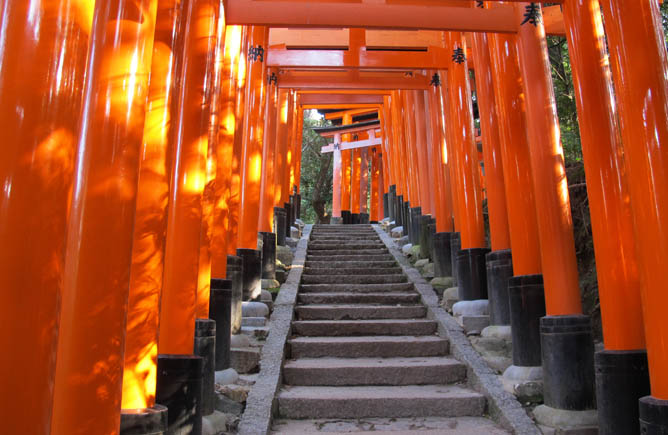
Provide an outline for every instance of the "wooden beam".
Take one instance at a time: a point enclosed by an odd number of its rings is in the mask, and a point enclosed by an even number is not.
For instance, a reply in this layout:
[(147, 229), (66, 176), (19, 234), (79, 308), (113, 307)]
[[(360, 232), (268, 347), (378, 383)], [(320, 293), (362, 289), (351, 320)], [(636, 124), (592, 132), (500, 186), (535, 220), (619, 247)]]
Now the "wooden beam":
[(388, 90), (399, 89), (424, 90), (429, 88), (430, 78), (421, 74), (407, 75), (400, 73), (381, 73), (377, 74), (361, 73), (357, 71), (339, 72), (323, 72), (313, 71), (309, 72), (295, 71), (284, 71), (279, 75), (278, 84), (279, 88), (288, 88), (300, 90), (327, 90), (331, 89), (376, 90)]
[(305, 106), (316, 106), (321, 107), (324, 105), (344, 105), (349, 108), (351, 104), (374, 104), (381, 105), (383, 102), (383, 95), (347, 94), (333, 94), (323, 93), (321, 94), (303, 94), (302, 93), (300, 103)]
[(387, 29), (407, 29), (498, 32), (503, 33), (516, 33), (518, 28), (513, 7), (506, 6), (490, 9), (470, 8), (468, 2), (461, 2), (462, 7), (443, 6), (436, 2), (431, 2), (429, 6), (412, 4), (387, 4), (380, 2), (347, 3), (291, 0), (280, 1), (260, 0), (226, 0), (226, 23), (233, 25), (261, 25), (273, 27), (340, 28), (345, 27)]
[[(350, 142), (342, 142), (339, 147), (340, 151), (371, 147), (379, 145), (382, 145), (382, 138), (375, 138), (373, 139)], [(330, 144), (321, 148), (321, 152), (322, 154), (334, 152), (335, 148), (335, 144)]]
[(356, 116), (374, 113), (378, 113), (378, 108), (359, 108), (361, 109), (356, 109), (344, 111), (329, 113), (325, 114), (325, 119), (330, 120), (339, 119), (343, 118), (344, 114), (348, 114), (352, 116)]

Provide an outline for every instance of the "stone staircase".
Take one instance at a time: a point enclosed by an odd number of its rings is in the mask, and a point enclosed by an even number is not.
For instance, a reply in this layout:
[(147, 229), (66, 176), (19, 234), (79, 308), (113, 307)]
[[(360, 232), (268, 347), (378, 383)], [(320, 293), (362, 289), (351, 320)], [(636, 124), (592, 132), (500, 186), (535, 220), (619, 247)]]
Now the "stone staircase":
[(315, 226), (310, 238), (288, 352), (288, 357), (283, 370), (284, 385), (278, 396), (278, 411), (281, 418), (274, 423), (274, 433), (288, 434), (361, 432), (370, 430), (391, 433), (506, 434), (489, 420), (482, 417), (486, 408), (486, 397), (466, 387), (466, 367), (449, 355), (449, 341), (438, 336), (436, 322), (426, 319), (426, 308), (421, 304), (419, 295), (378, 236), (370, 225), (346, 225), (342, 226)]

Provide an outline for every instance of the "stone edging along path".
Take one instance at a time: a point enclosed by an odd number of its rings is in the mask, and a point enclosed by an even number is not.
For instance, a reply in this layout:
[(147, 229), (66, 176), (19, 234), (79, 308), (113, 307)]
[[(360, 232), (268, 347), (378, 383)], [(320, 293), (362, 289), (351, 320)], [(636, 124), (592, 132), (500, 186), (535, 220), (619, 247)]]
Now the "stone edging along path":
[(474, 349), (456, 320), (446, 312), (439, 304), (438, 297), (432, 287), (411, 264), (396, 246), (392, 238), (377, 225), (373, 227), (415, 287), (420, 294), (422, 302), (428, 309), (427, 318), (437, 321), (439, 334), (450, 341), (450, 351), (452, 355), (467, 366), (467, 377), (469, 386), (488, 398), (488, 409), (490, 416), (505, 429), (517, 434), (530, 434), (541, 435), (540, 430), (515, 398), (503, 389), (497, 375)]
[(293, 318), (297, 295), (305, 263), (308, 241), (313, 225), (306, 225), (297, 247), (292, 266), (286, 281), (282, 286), (274, 304), (273, 312), (269, 321), (270, 332), (266, 342), (262, 348), (259, 375), (248, 396), (245, 409), (239, 427), (238, 434), (259, 435), (270, 433), (276, 402), (276, 394), (282, 383), (282, 371), (285, 354), (285, 349)]

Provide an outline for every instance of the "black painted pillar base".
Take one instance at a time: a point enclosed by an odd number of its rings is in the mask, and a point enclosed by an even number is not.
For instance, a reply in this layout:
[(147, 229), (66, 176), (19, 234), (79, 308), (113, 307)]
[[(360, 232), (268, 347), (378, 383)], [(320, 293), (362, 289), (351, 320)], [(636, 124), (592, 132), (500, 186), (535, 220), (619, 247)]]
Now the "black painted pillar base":
[[(402, 195), (398, 195), (396, 196), (395, 207), (395, 222), (396, 226), (404, 226), (403, 214), (404, 212), (403, 200), (403, 196)], [(404, 234), (407, 234), (406, 229), (406, 227), (404, 227)]]
[(427, 227), (427, 247), (428, 257), (432, 263), (434, 258), (433, 255), (434, 237), (436, 233), (436, 220), (432, 218)]
[(192, 355), (180, 355), (165, 354), (158, 355), (157, 368), (156, 393), (156, 403), (168, 407), (168, 428), (167, 432), (171, 435), (202, 435), (202, 411), (201, 407), (202, 393), (202, 379), (203, 361), (201, 357)]
[(435, 219), (433, 219), (431, 215), (424, 215), (420, 217), (419, 237), (420, 253), (420, 257), (424, 259), (431, 259), (431, 250), (429, 246), (429, 225), (435, 224)]
[(457, 257), (461, 249), (461, 234), (458, 232), (453, 232), (450, 239), (451, 247), (451, 266), (453, 282), (453, 286), (458, 286), (458, 282)]
[(544, 401), (545, 405), (553, 408), (565, 410), (591, 410), (596, 408), (595, 396), (594, 355), (593, 337), (590, 317), (583, 315), (566, 315), (562, 316), (547, 316), (540, 319), (541, 342), (544, 383)]
[(209, 415), (213, 413), (215, 409), (215, 382), (216, 360), (215, 352), (216, 348), (216, 324), (215, 320), (207, 319), (196, 319), (194, 346), (194, 354), (202, 358), (203, 363), (202, 372), (202, 400), (201, 405), (202, 415)]
[(663, 435), (668, 434), (668, 400), (663, 400), (657, 399), (651, 396), (647, 396), (639, 399), (639, 414), (640, 430), (643, 435)]
[(230, 339), (232, 327), (232, 288), (233, 284), (231, 280), (215, 279), (211, 279), (211, 292), (209, 308), (209, 317), (216, 322), (215, 370), (218, 371), (224, 370), (230, 367)]
[(348, 225), (352, 223), (352, 216), (350, 211), (346, 210), (342, 210), (341, 213), (343, 224)]
[(360, 213), (359, 216), (359, 223), (362, 224), (369, 224), (370, 222), (370, 215), (367, 213)]
[(396, 202), (397, 198), (396, 191), (396, 185), (390, 185), (388, 193), (388, 206), (387, 210), (390, 221), (396, 221)]
[(286, 231), (287, 225), (287, 217), (285, 209), (278, 207), (274, 207), (274, 232), (276, 235), (277, 244), (280, 246), (286, 246), (286, 239), (287, 235)]
[(420, 241), (420, 224), (422, 216), (422, 211), (421, 207), (413, 207), (409, 209), (409, 228), (408, 232), (409, 238), (409, 242), (414, 245), (419, 245)]
[(294, 194), (289, 196), (289, 201), (291, 214), (289, 217), (289, 219), (291, 223), (291, 225), (295, 223), (297, 216), (297, 210), (296, 195)]
[(301, 206), (302, 198), (301, 194), (296, 193), (295, 196), (295, 204), (296, 208), (295, 213), (295, 219), (301, 219)]
[(390, 217), (389, 212), (389, 195), (388, 193), (384, 193), (383, 196), (383, 218), (387, 218)]
[(434, 271), (435, 277), (452, 277), (452, 264), (451, 253), (452, 253), (450, 240), (453, 233), (447, 232), (442, 232), (440, 233), (435, 233), (433, 237), (433, 241), (432, 256), (434, 264)]
[(488, 299), (487, 288), (487, 282), (485, 257), (490, 250), (486, 248), (461, 249), (457, 255), (457, 269), (459, 301), (464, 301)]
[(276, 234), (267, 232), (261, 232), (259, 233), (262, 238), (262, 273), (261, 278), (263, 279), (276, 280), (276, 251), (277, 247), (276, 238), (277, 240)]
[(411, 206), (410, 208), (410, 203), (411, 202), (407, 201), (403, 203), (402, 208), (402, 213), (403, 213), (402, 217), (404, 224), (403, 226), (405, 235), (409, 235), (410, 225), (411, 225), (410, 214)]
[(243, 259), (237, 256), (229, 255), (227, 257), (227, 267), (226, 272), (227, 280), (231, 281), (231, 334), (237, 334), (240, 332), (242, 320), (243, 283)]
[(541, 352), (540, 325), (540, 319), (545, 316), (545, 300), (543, 279), (542, 275), (524, 275), (510, 278), (508, 284), (509, 303), (512, 337), (513, 365), (524, 367), (534, 367), (542, 365)]
[(286, 238), (290, 238), (291, 236), (291, 228), (293, 224), (292, 217), (293, 213), (292, 211), (292, 207), (290, 203), (284, 203), (284, 208), (286, 212), (286, 225), (285, 229), (286, 233)]
[(355, 225), (360, 224), (360, 217), (359, 213), (352, 213), (351, 216), (352, 221), (351, 223)]
[(142, 409), (125, 409), (121, 410), (120, 430), (120, 435), (162, 435), (166, 433), (168, 424), (168, 411), (165, 406), (156, 404), (154, 407)]
[(243, 300), (245, 301), (258, 299), (261, 294), (262, 255), (261, 251), (253, 249), (237, 249), (237, 255), (243, 259)]
[(510, 313), (508, 291), (508, 281), (513, 275), (513, 270), (512, 255), (510, 250), (501, 250), (488, 253), (486, 257), (487, 279), (487, 284), (489, 303), (490, 325), (510, 325)]
[[(611, 351), (606, 350), (595, 353), (596, 392), (598, 415), (599, 435), (610, 435), (623, 434), (636, 435), (640, 434), (638, 402), (641, 398), (650, 394), (650, 387), (647, 354), (645, 350)], [(663, 423), (668, 426), (668, 418)], [(653, 433), (649, 431), (644, 433)]]

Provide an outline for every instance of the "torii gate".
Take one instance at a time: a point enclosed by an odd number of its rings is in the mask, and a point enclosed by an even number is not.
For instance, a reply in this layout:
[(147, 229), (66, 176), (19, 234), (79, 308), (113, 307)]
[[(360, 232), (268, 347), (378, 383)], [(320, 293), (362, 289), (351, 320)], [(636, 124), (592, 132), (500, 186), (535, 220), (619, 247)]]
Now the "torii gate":
[[(313, 129), (324, 138), (333, 137), (335, 142), (321, 149), (321, 153), (334, 153), (333, 188), (332, 223), (341, 223), (341, 189), (342, 165), (341, 152), (345, 150), (349, 150), (372, 147), (378, 145), (382, 145), (382, 138), (376, 138), (376, 132), (380, 130), (380, 120), (375, 120), (371, 121), (363, 122), (353, 124), (331, 127), (319, 128)], [(343, 134), (359, 133), (360, 132), (368, 132), (369, 139), (357, 141), (343, 142), (341, 139)]]

